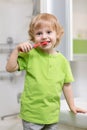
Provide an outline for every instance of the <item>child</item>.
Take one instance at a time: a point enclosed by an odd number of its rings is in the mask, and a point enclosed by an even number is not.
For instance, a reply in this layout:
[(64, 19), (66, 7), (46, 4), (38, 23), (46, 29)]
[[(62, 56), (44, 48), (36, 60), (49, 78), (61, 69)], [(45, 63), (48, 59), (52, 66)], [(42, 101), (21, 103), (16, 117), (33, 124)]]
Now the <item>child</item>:
[[(62, 89), (65, 96), (65, 97), (71, 111), (76, 114), (77, 112), (86, 113), (87, 111), (82, 109), (78, 108), (74, 105), (74, 101), (70, 82), (74, 81), (73, 80), (73, 77), (71, 71), (70, 66), (66, 58), (59, 52), (58, 53), (55, 49), (57, 45), (58, 46), (64, 31), (57, 20), (57, 19), (54, 15), (46, 13), (43, 13), (39, 14), (33, 18), (30, 24), (28, 34), (29, 32), (30, 40), (34, 42), (32, 43), (38, 44), (36, 43), (41, 43), (37, 48), (33, 48), (31, 44), (27, 42), (19, 44), (13, 51), (7, 63), (6, 68), (8, 72), (13, 72), (18, 70), (20, 71), (25, 70), (26, 72), (25, 79), (24, 90), (21, 97), (21, 102), (20, 117), (22, 118), (24, 130), (57, 130), (57, 122), (59, 121), (60, 103), (60, 99), (62, 91)], [(48, 42), (44, 45), (43, 42)]]

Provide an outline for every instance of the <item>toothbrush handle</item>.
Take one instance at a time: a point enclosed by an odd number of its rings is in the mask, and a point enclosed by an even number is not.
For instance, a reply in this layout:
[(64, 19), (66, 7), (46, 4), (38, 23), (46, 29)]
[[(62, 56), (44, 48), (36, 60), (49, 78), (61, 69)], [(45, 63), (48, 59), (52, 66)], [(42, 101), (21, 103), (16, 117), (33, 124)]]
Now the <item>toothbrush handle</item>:
[(34, 44), (33, 47), (34, 48), (38, 48), (36, 47), (40, 46), (41, 43), (36, 43), (38, 44)]
[[(34, 48), (36, 48), (42, 44), (42, 45), (46, 45), (47, 43), (48, 42), (43, 42), (41, 43), (37, 43), (32, 46), (32, 50)], [(24, 52), (22, 50), (19, 51)]]
[[(39, 44), (41, 43), (37, 43), (37, 44), (32, 45), (32, 49), (35, 48), (36, 48), (41, 45)], [(21, 48), (20, 51), (21, 52), (23, 52)]]
[(49, 42), (44, 41), (44, 42), (34, 44), (33, 47), (34, 48), (36, 48), (42, 44), (43, 45), (45, 45)]

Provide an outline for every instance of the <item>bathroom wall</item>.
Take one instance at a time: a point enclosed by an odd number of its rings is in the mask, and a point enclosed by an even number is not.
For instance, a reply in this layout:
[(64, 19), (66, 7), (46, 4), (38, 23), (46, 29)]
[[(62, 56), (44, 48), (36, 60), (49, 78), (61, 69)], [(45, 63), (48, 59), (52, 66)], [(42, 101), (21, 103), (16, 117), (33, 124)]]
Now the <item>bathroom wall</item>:
[(20, 104), (18, 98), (18, 97), (21, 92), (23, 88), (23, 81), (24, 81), (23, 77), (18, 75), (19, 76), (15, 76), (15, 74), (13, 78), (9, 78), (11, 77), (8, 75), (8, 79), (7, 80), (5, 79), (0, 80), (0, 117), (5, 115), (17, 113), (19, 112)]
[(0, 43), (6, 43), (6, 41), (8, 37), (12, 37), (14, 41), (14, 43), (15, 43), (29, 39), (28, 38), (28, 33), (27, 35), (29, 21), (31, 17), (33, 10), (32, 11), (33, 7), (32, 0), (7, 0), (9, 1), (4, 0), (0, 0)]
[(70, 62), (72, 70), (74, 76), (75, 82), (72, 83), (73, 88), (74, 96), (79, 97), (86, 98), (87, 100), (87, 61), (85, 60), (81, 60), (83, 61), (72, 61)]
[[(33, 10), (33, 1), (31, 0), (7, 0), (9, 1), (4, 0), (0, 0), (0, 117), (6, 115), (15, 113), (19, 112), (20, 104), (18, 100), (18, 98), (23, 89), (24, 79), (24, 72), (22, 73), (19, 72), (13, 73), (12, 74), (7, 72), (5, 68), (7, 60), (12, 50), (18, 43), (23, 42), (28, 40), (28, 30), (29, 22), (30, 22)], [(10, 40), (9, 42), (9, 38), (10, 36)]]
[(83, 38), (83, 39), (87, 38), (87, 23), (86, 25), (87, 17), (87, 0), (82, 1), (84, 0), (73, 0), (73, 29), (74, 27), (73, 32), (73, 36), (75, 39), (78, 38)]
[[(74, 79), (74, 82), (70, 83), (72, 84), (72, 88), (74, 97), (78, 97), (82, 98), (87, 99), (87, 68), (86, 70), (87, 64), (87, 60), (79, 60), (75, 61), (70, 61), (70, 64)], [(62, 99), (64, 99), (64, 96), (62, 92), (61, 100)]]

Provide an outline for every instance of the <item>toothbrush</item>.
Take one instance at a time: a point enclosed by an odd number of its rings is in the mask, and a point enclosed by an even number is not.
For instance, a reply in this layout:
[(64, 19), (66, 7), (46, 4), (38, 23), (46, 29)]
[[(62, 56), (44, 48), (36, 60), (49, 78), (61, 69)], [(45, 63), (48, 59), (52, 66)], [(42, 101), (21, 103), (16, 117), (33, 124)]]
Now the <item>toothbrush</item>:
[[(41, 45), (47, 45), (49, 43), (46, 41), (38, 43), (37, 43), (32, 46), (32, 48), (36, 48), (40, 46)], [(22, 50), (19, 51), (24, 52)]]
[(43, 42), (34, 44), (33, 47), (34, 48), (36, 48), (41, 45), (47, 45), (48, 42), (46, 41)]

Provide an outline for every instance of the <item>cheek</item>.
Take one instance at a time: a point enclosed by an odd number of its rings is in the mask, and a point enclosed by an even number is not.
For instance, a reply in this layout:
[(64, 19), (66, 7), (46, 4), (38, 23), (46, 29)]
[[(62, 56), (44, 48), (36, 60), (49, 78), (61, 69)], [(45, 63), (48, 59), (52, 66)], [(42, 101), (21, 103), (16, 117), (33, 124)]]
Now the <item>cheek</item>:
[(37, 37), (35, 37), (35, 41), (39, 42), (41, 40), (41, 36)]
[(39, 41), (39, 38), (37, 37), (36, 36), (35, 41)]
[(36, 35), (35, 37), (35, 41), (38, 41), (39, 39)]

